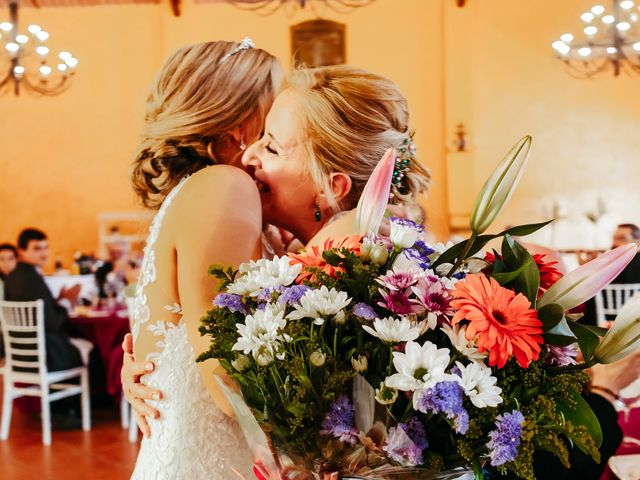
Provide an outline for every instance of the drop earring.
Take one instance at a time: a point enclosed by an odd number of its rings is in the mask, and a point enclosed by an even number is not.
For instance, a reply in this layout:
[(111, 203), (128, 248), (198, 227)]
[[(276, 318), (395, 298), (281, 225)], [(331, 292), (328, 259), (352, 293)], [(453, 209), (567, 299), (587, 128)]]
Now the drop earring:
[(243, 151), (247, 148), (245, 143), (244, 142), (244, 138), (242, 135), (240, 138), (240, 142), (239, 146), (241, 151)]
[(314, 206), (315, 207), (314, 216), (316, 222), (320, 222), (321, 220), (321, 212), (319, 207), (317, 203), (315, 203)]

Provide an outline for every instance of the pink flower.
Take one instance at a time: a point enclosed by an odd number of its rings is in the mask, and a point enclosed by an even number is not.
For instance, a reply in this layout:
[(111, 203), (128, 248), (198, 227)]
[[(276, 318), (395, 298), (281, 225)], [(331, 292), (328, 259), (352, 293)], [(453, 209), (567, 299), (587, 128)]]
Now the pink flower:
[(447, 287), (437, 276), (430, 275), (421, 279), (416, 286), (411, 288), (416, 297), (412, 302), (420, 306), (420, 311), (427, 311), (436, 315), (439, 321), (443, 317), (453, 315), (454, 311), (449, 303), (453, 299)]
[(399, 290), (394, 290), (387, 292), (382, 289), (378, 289), (384, 300), (377, 303), (379, 305), (393, 313), (400, 315), (406, 315), (422, 311), (421, 307), (411, 302), (410, 298), (411, 292), (409, 289)]
[(418, 279), (414, 273), (410, 272), (396, 272), (389, 270), (385, 276), (380, 277), (375, 281), (387, 289), (396, 291), (406, 289), (414, 285)]

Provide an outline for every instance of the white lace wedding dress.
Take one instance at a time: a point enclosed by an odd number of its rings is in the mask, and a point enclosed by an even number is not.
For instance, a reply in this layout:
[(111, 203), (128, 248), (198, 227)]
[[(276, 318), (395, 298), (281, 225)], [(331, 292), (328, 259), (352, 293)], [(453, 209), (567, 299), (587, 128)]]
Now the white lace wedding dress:
[[(143, 325), (145, 329), (142, 334), (157, 336), (156, 346), (159, 351), (148, 356), (156, 365), (155, 371), (143, 377), (145, 383), (163, 392), (163, 400), (148, 402), (161, 413), (158, 420), (149, 419), (152, 436), (143, 438), (132, 480), (160, 479), (175, 480), (226, 480), (241, 479), (252, 480), (253, 476), (251, 455), (236, 422), (223, 414), (216, 406), (203, 383), (195, 362), (195, 355), (187, 336), (187, 332), (183, 318), (177, 324), (153, 319), (159, 315), (149, 307), (144, 289), (163, 273), (156, 270), (154, 246), (162, 227), (163, 218), (172, 201), (185, 183), (186, 177), (168, 194), (151, 225), (133, 307), (132, 335), (135, 341)], [(176, 303), (163, 307), (176, 314), (180, 314), (180, 305)]]

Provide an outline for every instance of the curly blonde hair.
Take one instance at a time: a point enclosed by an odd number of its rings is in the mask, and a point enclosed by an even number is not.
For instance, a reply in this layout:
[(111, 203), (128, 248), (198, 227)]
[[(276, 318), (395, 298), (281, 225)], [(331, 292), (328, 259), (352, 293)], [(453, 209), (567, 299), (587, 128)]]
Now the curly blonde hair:
[(170, 191), (182, 178), (216, 162), (214, 145), (231, 130), (244, 122), (257, 112), (263, 121), (279, 88), (282, 76), (280, 64), (274, 56), (261, 49), (247, 49), (227, 57), (222, 58), (239, 45), (234, 42), (217, 41), (196, 44), (180, 48), (165, 63), (152, 84), (146, 104), (145, 124), (135, 157), (131, 179), (135, 193), (146, 208), (157, 209)]
[[(310, 158), (308, 170), (318, 188), (331, 193), (328, 183), (330, 172), (343, 172), (352, 179), (352, 187), (347, 197), (340, 202), (330, 198), (332, 208), (336, 211), (354, 208), (368, 179), (387, 149), (391, 147), (398, 149), (406, 147), (411, 140), (412, 134), (409, 130), (409, 115), (407, 101), (395, 83), (385, 77), (360, 69), (344, 65), (308, 69), (300, 69), (293, 72), (287, 77), (285, 87), (290, 88), (299, 95), (305, 135), (301, 140)], [(428, 190), (431, 176), (427, 168), (415, 159), (409, 165), (405, 175), (403, 195), (398, 195), (401, 203), (410, 207), (415, 205), (417, 195)]]

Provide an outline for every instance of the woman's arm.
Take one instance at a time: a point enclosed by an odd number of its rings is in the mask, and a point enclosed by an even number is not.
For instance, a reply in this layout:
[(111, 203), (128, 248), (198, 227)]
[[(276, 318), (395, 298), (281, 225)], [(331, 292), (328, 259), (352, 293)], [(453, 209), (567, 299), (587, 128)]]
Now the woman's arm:
[[(210, 339), (201, 337), (198, 330), (202, 316), (212, 307), (212, 302), (217, 290), (217, 281), (208, 274), (208, 267), (213, 264), (231, 265), (236, 267), (241, 263), (260, 256), (262, 219), (259, 193), (252, 179), (239, 169), (223, 165), (205, 169), (194, 175), (184, 187), (167, 214), (166, 225), (173, 234), (176, 254), (178, 289), (182, 311), (189, 338), (196, 355), (208, 349)], [(204, 383), (219, 407), (227, 414), (233, 413), (215, 381), (213, 372), (224, 377), (224, 371), (216, 360), (211, 359), (198, 364)]]

